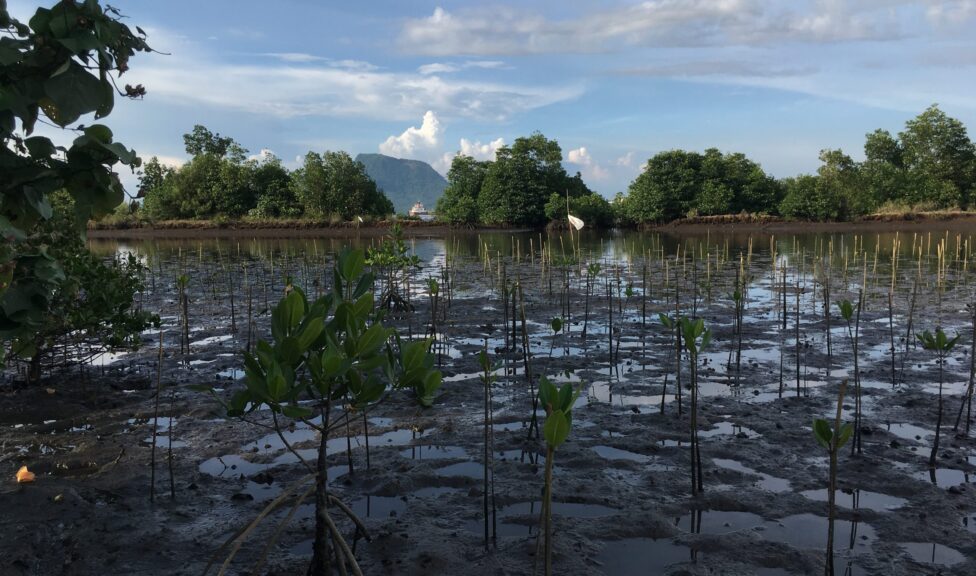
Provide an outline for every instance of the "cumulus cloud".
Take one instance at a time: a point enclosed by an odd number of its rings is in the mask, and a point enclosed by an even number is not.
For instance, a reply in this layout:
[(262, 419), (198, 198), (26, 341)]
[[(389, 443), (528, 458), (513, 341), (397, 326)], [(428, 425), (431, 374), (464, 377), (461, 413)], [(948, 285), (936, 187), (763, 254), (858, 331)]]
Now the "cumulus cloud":
[(586, 147), (581, 147), (577, 149), (570, 150), (567, 155), (567, 162), (569, 163), (581, 165), (590, 165), (593, 161), (591, 156)]
[(468, 156), (480, 161), (494, 161), (496, 158), (497, 151), (505, 145), (504, 139), (500, 137), (496, 139), (485, 143), (478, 141), (473, 141), (466, 138), (461, 138), (459, 142), (459, 148), (454, 152), (449, 152), (444, 154), (439, 158), (433, 162), (434, 168), (440, 172), (446, 174), (449, 169), (454, 158), (458, 156)]
[(616, 166), (625, 167), (630, 167), (633, 165), (634, 155), (634, 151), (629, 151), (624, 155), (617, 158), (614, 162)]
[(275, 153), (272, 150), (264, 148), (266, 149), (261, 149), (259, 153), (251, 155), (247, 159), (260, 162), (264, 162), (277, 157)]
[(581, 172), (586, 176), (598, 180), (606, 179), (609, 175), (608, 171), (595, 161), (587, 148), (585, 146), (567, 151), (566, 163), (577, 165), (582, 167)]
[(404, 49), (420, 54), (437, 55), (481, 54), (502, 55), (541, 53), (595, 52), (639, 46), (763, 45), (775, 42), (830, 42), (889, 39), (903, 35), (899, 20), (886, 4), (871, 1), (847, 2), (828, 0), (790, 4), (766, 0), (650, 0), (634, 5), (618, 6), (566, 19), (553, 19), (520, 9), (501, 7), (468, 9), (453, 13), (439, 7), (428, 17), (406, 20), (398, 40)]
[(436, 147), (439, 143), (443, 129), (439, 120), (433, 111), (429, 110), (423, 116), (421, 127), (411, 126), (398, 136), (389, 136), (379, 147), (380, 152), (389, 156), (402, 157), (411, 157), (416, 155), (420, 152), (426, 152)]

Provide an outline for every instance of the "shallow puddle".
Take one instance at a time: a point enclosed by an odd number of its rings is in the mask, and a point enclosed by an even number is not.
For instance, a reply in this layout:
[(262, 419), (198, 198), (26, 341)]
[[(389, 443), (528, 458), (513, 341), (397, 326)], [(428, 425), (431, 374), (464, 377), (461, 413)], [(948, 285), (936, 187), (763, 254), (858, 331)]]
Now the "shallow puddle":
[[(835, 497), (835, 501), (838, 506), (854, 510), (864, 508), (881, 512), (898, 509), (906, 505), (908, 500), (884, 494), (857, 489), (852, 490), (838, 490)], [(828, 489), (823, 489), (802, 491), (801, 495), (809, 499), (822, 502), (828, 502)]]
[(759, 480), (754, 483), (765, 490), (778, 493), (787, 492), (791, 490), (791, 485), (789, 480), (776, 477), (752, 469), (735, 460), (716, 458), (712, 460), (716, 466), (740, 472), (747, 475), (759, 476)]
[[(821, 549), (826, 546), (828, 525), (828, 518), (813, 514), (799, 514), (768, 522), (763, 525), (762, 533), (765, 540), (784, 543), (801, 549)], [(874, 529), (866, 523), (835, 519), (834, 550), (843, 550), (852, 549), (856, 552), (867, 550), (876, 537)]]
[(751, 528), (761, 525), (764, 521), (762, 517), (753, 513), (733, 511), (698, 510), (681, 516), (675, 519), (674, 525), (682, 531), (699, 534), (722, 534)]
[(932, 543), (900, 543), (899, 545), (915, 562), (923, 564), (935, 564), (947, 566), (952, 566), (963, 562), (967, 559), (963, 554), (954, 549), (940, 544)]
[(694, 560), (696, 555), (689, 547), (672, 543), (670, 540), (656, 540), (648, 538), (629, 538), (627, 539), (606, 542), (596, 559), (602, 573), (608, 576), (616, 576), (660, 574), (668, 567)]
[(929, 470), (918, 472), (912, 475), (916, 479), (928, 482), (932, 482), (941, 488), (947, 488), (957, 486), (963, 484), (976, 483), (976, 473), (967, 472), (955, 469), (943, 468), (939, 468), (934, 471), (934, 481), (933, 478), (933, 471)]
[(414, 446), (399, 452), (401, 457), (417, 460), (456, 459), (468, 458), (466, 451), (461, 446), (446, 446), (429, 445), (425, 446)]

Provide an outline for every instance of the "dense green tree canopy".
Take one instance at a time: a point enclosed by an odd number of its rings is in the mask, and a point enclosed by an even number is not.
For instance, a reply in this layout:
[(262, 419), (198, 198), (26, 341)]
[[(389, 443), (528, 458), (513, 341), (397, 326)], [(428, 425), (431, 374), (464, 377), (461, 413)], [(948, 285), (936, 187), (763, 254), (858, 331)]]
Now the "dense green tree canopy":
[(215, 134), (200, 125), (184, 136), (188, 153), (196, 154), (188, 163), (175, 170), (162, 167), (157, 160), (151, 160), (142, 174), (140, 192), (145, 198), (143, 210), (147, 216), (155, 220), (233, 218), (248, 216), (272, 218), (294, 217), (353, 219), (358, 216), (386, 216), (393, 212), (392, 205), (366, 173), (362, 164), (354, 161), (346, 152), (307, 153), (302, 166), (291, 174), (276, 156), (265, 153), (259, 158), (247, 159), (247, 151), (231, 138)]
[(723, 154), (716, 149), (709, 149), (703, 154), (681, 150), (673, 150), (660, 153), (649, 159), (643, 171), (630, 186), (629, 193), (623, 204), (625, 218), (635, 222), (657, 222), (673, 220), (691, 214), (707, 215), (745, 212), (770, 212), (775, 210), (781, 195), (781, 188), (775, 180), (763, 172), (760, 166), (739, 153)]
[(436, 206), (436, 213), (440, 219), (453, 225), (472, 225), (478, 223), (478, 199), (485, 177), (489, 163), (478, 161), (471, 157), (463, 155), (458, 155), (453, 158), (451, 166), (448, 172), (448, 185)]
[(293, 192), (303, 207), (306, 215), (315, 218), (338, 216), (346, 220), (350, 220), (358, 216), (377, 215), (387, 215), (393, 212), (392, 204), (369, 177), (362, 163), (354, 161), (346, 152), (327, 152), (321, 155), (313, 152), (306, 154), (302, 167), (295, 171), (292, 178)]

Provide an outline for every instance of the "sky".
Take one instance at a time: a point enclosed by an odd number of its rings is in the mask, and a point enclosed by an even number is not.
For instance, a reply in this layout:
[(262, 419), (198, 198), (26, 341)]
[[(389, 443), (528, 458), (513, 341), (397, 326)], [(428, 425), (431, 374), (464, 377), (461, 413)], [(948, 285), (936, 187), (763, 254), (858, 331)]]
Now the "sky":
[[(120, 139), (146, 159), (154, 155), (171, 165), (186, 161), (182, 138), (196, 123), (235, 139), (257, 157), (268, 150), (294, 169), (307, 151), (375, 152), (426, 161), (445, 174), (457, 152), (490, 160), (498, 147), (537, 130), (560, 143), (568, 172), (580, 171), (589, 186), (609, 197), (627, 188), (651, 155), (674, 148), (744, 153), (777, 178), (816, 171), (820, 149), (839, 148), (860, 159), (865, 134), (881, 127), (895, 133), (932, 103), (971, 127), (976, 125), (976, 0), (708, 0), (482, 2), (377, 0), (366, 2), (219, 0), (113, 0), (131, 25), (143, 27), (156, 54), (136, 56), (121, 83), (143, 84), (148, 92), (143, 100), (119, 102), (106, 122)], [(9, 0), (11, 15), (27, 20), (36, 3)], [(126, 174), (123, 181), (132, 189), (136, 179)]]

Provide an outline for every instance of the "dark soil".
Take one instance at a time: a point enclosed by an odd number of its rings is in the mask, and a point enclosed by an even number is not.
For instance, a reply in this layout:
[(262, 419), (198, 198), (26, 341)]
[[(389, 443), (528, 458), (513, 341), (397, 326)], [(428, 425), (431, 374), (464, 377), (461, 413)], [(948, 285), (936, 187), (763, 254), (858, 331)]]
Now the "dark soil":
[[(797, 262), (790, 238), (780, 239), (780, 255), (788, 258), (787, 331), (780, 331), (780, 277), (772, 287), (768, 238), (756, 238), (751, 257), (739, 385), (728, 359), (735, 342), (730, 294), (743, 243), (712, 235), (709, 265), (674, 262), (674, 246), (660, 239), (636, 248), (631, 239), (594, 239), (586, 248), (608, 255), (589, 303), (586, 338), (582, 337), (585, 279), (570, 273), (569, 316), (564, 308), (564, 269), (542, 269), (521, 236), (521, 265), (505, 257), (506, 277), (524, 282), (533, 369), (582, 388), (569, 441), (554, 456), (555, 567), (559, 574), (822, 575), (826, 529), (827, 453), (812, 438), (811, 420), (833, 414), (839, 382), (851, 376), (851, 348), (839, 313), (832, 316), (832, 362), (828, 366), (821, 286), (813, 283), (810, 249), (801, 268), (800, 345), (793, 341)], [(158, 333), (146, 333), (143, 350), (60, 371), (39, 384), (23, 385), (12, 371), (0, 385), (0, 575), (200, 574), (214, 557), (213, 575), (228, 554), (219, 548), (286, 488), (303, 481), (307, 473), (270, 428), (270, 414), (260, 410), (250, 423), (227, 419), (214, 397), (189, 389), (190, 384), (212, 383), (223, 398), (242, 385), (238, 350), (247, 345), (247, 292), (240, 277), (226, 274), (229, 250), (211, 245), (156, 249), (140, 244), (154, 273), (142, 304), (164, 316), (162, 385), (156, 454), (155, 502), (149, 500)], [(499, 256), (512, 253), (507, 235), (468, 241), (417, 240), (426, 267), (414, 275), (413, 312), (392, 317), (403, 333), (423, 334), (431, 311), (421, 281), (451, 262), (453, 287), (441, 348), (445, 381), (434, 408), (421, 410), (407, 392), (394, 392), (368, 412), (370, 456), (354, 437), (350, 473), (344, 437), (334, 441), (329, 464), (333, 490), (362, 517), (373, 539), (355, 544), (365, 574), (531, 574), (536, 558), (544, 446), (528, 432), (532, 403), (520, 351), (506, 352), (505, 321), (497, 287)], [(976, 574), (976, 435), (952, 429), (970, 373), (970, 268), (954, 261), (941, 291), (926, 256), (913, 323), (918, 331), (940, 326), (964, 336), (946, 364), (946, 414), (934, 483), (926, 464), (936, 420), (937, 366), (906, 330), (916, 264), (905, 247), (894, 298), (895, 383), (892, 387), (887, 298), (890, 254), (882, 243), (876, 272), (869, 263), (866, 304), (861, 320), (860, 351), (864, 401), (863, 455), (841, 451), (836, 549), (838, 573), (870, 575)], [(669, 337), (657, 321), (658, 312), (673, 313), (674, 270), (684, 270), (682, 312), (690, 315), (697, 277), (697, 312), (715, 332), (700, 372), (704, 494), (690, 496), (687, 357), (682, 359), (682, 409), (679, 415)], [(248, 263), (256, 336), (267, 334), (266, 298), (273, 303), (286, 273), (313, 296), (327, 280), (328, 256), (305, 242), (270, 255), (267, 246), (248, 244), (233, 257)], [(486, 337), (494, 359), (503, 364), (494, 387), (494, 465), (498, 539), (487, 550), (482, 539), (483, 392), (476, 356)], [(310, 558), (313, 519), (310, 501), (304, 502), (273, 547), (263, 574), (303, 574)], [(228, 574), (249, 574), (290, 505), (262, 522), (229, 566)], [(173, 278), (185, 265), (191, 273), (191, 353), (180, 356)], [(831, 284), (834, 300), (857, 297), (864, 257), (846, 266), (838, 239)], [(314, 458), (316, 435), (301, 424), (288, 423), (285, 435), (303, 457)], [(35, 483), (17, 485), (12, 478), (22, 464), (38, 474)], [(551, 335), (549, 319), (565, 317), (569, 334)], [(612, 288), (614, 333), (610, 333), (606, 279)], [(490, 269), (477, 256), (483, 242), (491, 246)], [(231, 330), (230, 286), (235, 292), (235, 331)], [(853, 401), (849, 391), (843, 418), (852, 420)], [(170, 416), (172, 420), (172, 498), (169, 467)], [(649, 287), (643, 290), (643, 255), (647, 256)], [(874, 238), (868, 235), (866, 251), (873, 260)], [(362, 434), (360, 421), (349, 434)]]

